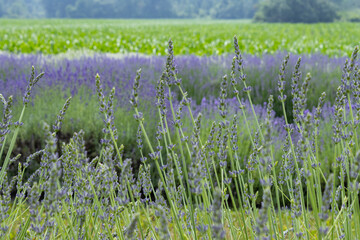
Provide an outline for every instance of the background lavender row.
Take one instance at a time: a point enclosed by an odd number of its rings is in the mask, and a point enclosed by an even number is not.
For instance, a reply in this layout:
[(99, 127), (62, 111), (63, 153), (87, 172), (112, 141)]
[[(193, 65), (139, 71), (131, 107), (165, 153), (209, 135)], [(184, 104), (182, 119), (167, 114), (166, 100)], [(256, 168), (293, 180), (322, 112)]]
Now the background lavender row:
[[(141, 67), (142, 71), (141, 92), (142, 99), (148, 100), (155, 96), (155, 84), (162, 72), (165, 62), (165, 57), (123, 56), (110, 56), (104, 55), (82, 56), (72, 59), (51, 56), (33, 55), (0, 55), (0, 90), (7, 95), (20, 96), (26, 87), (30, 66), (34, 65), (39, 71), (45, 71), (45, 76), (40, 85), (42, 88), (58, 86), (65, 90), (69, 89), (72, 95), (77, 93), (80, 86), (85, 86), (94, 91), (94, 76), (98, 72), (106, 86), (114, 86), (118, 89), (117, 94), (118, 103), (124, 106), (129, 106), (128, 99), (136, 70)], [(218, 96), (221, 77), (230, 71), (232, 56), (216, 56), (208, 57), (186, 56), (176, 57), (179, 75), (182, 79), (183, 87), (188, 91), (189, 95), (197, 104), (201, 104), (202, 100)], [(309, 107), (316, 105), (318, 98), (323, 91), (327, 92), (329, 100), (334, 99), (337, 85), (341, 77), (341, 66), (345, 63), (345, 58), (331, 58), (321, 55), (313, 55), (309, 56), (303, 55), (302, 66), (303, 73), (311, 72), (313, 79), (310, 84), (309, 99)], [(286, 53), (279, 53), (275, 55), (265, 55), (261, 57), (250, 55), (244, 56), (245, 62), (245, 70), (248, 80), (252, 87), (252, 96), (256, 104), (262, 104), (266, 101), (269, 94), (277, 95), (276, 88), (278, 69)], [(290, 96), (290, 77), (292, 69), (299, 56), (291, 55), (287, 76), (288, 85), (286, 95)], [(275, 112), (281, 116), (281, 110), (275, 106)], [(291, 110), (291, 102), (288, 98), (287, 105)], [(230, 98), (234, 96), (230, 94)]]

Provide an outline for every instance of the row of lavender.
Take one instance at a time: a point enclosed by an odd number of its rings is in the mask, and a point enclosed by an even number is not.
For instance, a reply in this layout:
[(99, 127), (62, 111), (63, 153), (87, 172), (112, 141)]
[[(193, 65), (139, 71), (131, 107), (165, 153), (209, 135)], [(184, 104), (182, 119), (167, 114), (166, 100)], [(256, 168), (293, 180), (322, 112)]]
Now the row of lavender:
[[(116, 94), (121, 104), (127, 104), (132, 81), (138, 68), (142, 67), (142, 97), (155, 97), (155, 82), (160, 78), (166, 58), (154, 56), (150, 57), (140, 56), (114, 56), (100, 55), (64, 58), (54, 56), (32, 55), (14, 55), (2, 54), (0, 58), (0, 89), (8, 95), (19, 95), (25, 90), (27, 83), (29, 66), (33, 65), (40, 71), (46, 72), (42, 86), (59, 86), (71, 90), (72, 95), (76, 93), (80, 86), (85, 86), (94, 91), (92, 81), (96, 73), (100, 74), (105, 82), (106, 86), (114, 86), (121, 90)], [(203, 98), (218, 97), (221, 78), (230, 71), (230, 67), (233, 56), (224, 56), (201, 57), (193, 56), (181, 56), (176, 58), (178, 74), (190, 97), (200, 104)], [(277, 80), (278, 67), (286, 53), (279, 53), (275, 55), (255, 56), (249, 55), (244, 56), (246, 74), (249, 82), (253, 88), (253, 96), (256, 104), (263, 104), (269, 94), (278, 95), (273, 87)], [(301, 70), (305, 72), (311, 72), (314, 80), (311, 84), (311, 100), (316, 100), (317, 96), (326, 90), (330, 94), (335, 94), (337, 85), (341, 76), (341, 68), (346, 58), (332, 58), (322, 55), (303, 55)], [(289, 61), (289, 68), (294, 67), (299, 56), (291, 55)], [(229, 98), (235, 95), (229, 93)], [(291, 78), (288, 74), (287, 81)]]
[[(294, 60), (286, 56), (280, 62), (280, 70), (261, 60), (256, 66), (269, 66), (268, 73), (276, 71), (277, 79), (264, 86), (278, 93), (276, 98), (270, 94), (265, 105), (255, 106), (254, 100), (261, 97), (261, 87), (250, 81), (247, 71), (251, 73), (252, 66), (245, 68), (246, 63), (241, 55), (235, 38), (235, 58), (208, 58), (209, 72), (230, 72), (218, 81), (217, 96), (200, 96), (200, 105), (189, 99), (197, 97), (184, 91), (186, 85), (199, 91), (195, 81), (186, 80), (180, 73), (189, 58), (180, 59), (176, 68), (171, 41), (169, 45), (169, 55), (163, 64), (166, 70), (160, 74), (156, 70), (157, 64), (151, 65), (151, 58), (140, 58), (149, 63), (143, 73), (139, 70), (130, 83), (117, 80), (113, 74), (94, 80), (77, 77), (82, 87), (71, 85), (71, 70), (78, 60), (54, 60), (53, 67), (66, 68), (70, 77), (54, 84), (46, 78), (49, 93), (42, 95), (39, 88), (33, 101), (29, 101), (35, 86), (42, 75), (36, 76), (34, 71), (24, 89), (26, 94), (14, 104), (22, 107), (18, 123), (11, 120), (12, 97), (2, 97), (4, 116), (1, 126), (1, 146), (0, 160), (2, 167), (0, 173), (1, 194), (0, 225), (2, 234), (20, 239), (43, 237), (49, 238), (160, 239), (225, 239), (274, 239), (303, 238), (309, 239), (360, 238), (359, 180), (358, 127), (360, 120), (360, 71), (356, 61), (358, 47), (342, 69), (328, 58), (321, 58), (334, 63), (329, 71), (323, 69), (322, 73), (329, 76), (336, 71), (341, 71), (332, 104), (326, 104), (326, 93), (319, 94), (318, 101), (309, 102), (308, 95), (322, 84), (332, 82), (328, 79), (320, 81), (312, 80), (310, 74), (302, 76), (302, 70), (311, 67), (314, 71), (321, 63), (303, 66), (301, 59)], [(51, 94), (42, 107), (58, 100), (56, 93), (80, 95), (75, 105), (85, 104), (86, 111), (91, 111), (91, 104), (86, 95), (92, 95), (92, 91), (96, 92), (100, 113), (99, 118), (105, 122), (99, 143), (99, 155), (93, 158), (88, 155), (82, 129), (66, 144), (58, 145), (58, 138), (63, 128), (70, 123), (65, 121), (74, 102), (69, 98), (58, 115), (52, 128), (45, 124), (45, 148), (27, 158), (25, 163), (17, 165), (18, 173), (14, 178), (8, 177), (9, 168), (20, 159), (12, 156), (18, 134), (24, 128), (25, 112), (33, 110), (46, 94)], [(132, 122), (137, 128), (135, 137), (140, 159), (125, 158), (124, 154), (129, 145), (121, 139), (122, 130), (115, 121)], [(27, 179), (22, 178), (37, 156), (41, 158), (40, 167)], [(282, 111), (282, 118), (275, 117), (273, 109), (278, 104)], [(17, 194), (11, 206), (10, 193), (15, 184)], [(135, 174), (132, 169), (136, 160), (141, 164)], [(102, 86), (118, 86), (106, 92)], [(83, 67), (85, 74), (92, 71), (88, 65)], [(219, 62), (228, 64), (229, 70), (224, 70)], [(79, 106), (74, 112), (83, 118)], [(287, 112), (291, 112), (293, 123), (289, 122)], [(34, 119), (37, 112), (32, 112), (28, 119)], [(204, 59), (193, 58), (195, 62), (203, 63)], [(290, 101), (292, 108), (288, 109), (285, 101)], [(4, 87), (11, 86), (6, 79)], [(102, 58), (95, 56), (94, 63)], [(294, 66), (289, 70), (291, 61)], [(46, 66), (48, 60), (41, 63)]]
[[(103, 80), (106, 92), (114, 85), (117, 89), (115, 101), (115, 109), (116, 125), (120, 131), (119, 136), (121, 141), (132, 147), (136, 146), (136, 124), (132, 119), (132, 115), (128, 113), (131, 108), (129, 101), (133, 80), (138, 68), (142, 68), (141, 86), (139, 92), (142, 98), (140, 103), (145, 110), (144, 115), (149, 119), (146, 123), (150, 129), (150, 135), (155, 136), (156, 132), (156, 109), (153, 104), (156, 100), (156, 84), (161, 75), (166, 59), (162, 57), (98, 55), (67, 58), (56, 56), (28, 55), (16, 55), (2, 54), (0, 58), (0, 88), (6, 97), (11, 95), (15, 96), (15, 102), (19, 101), (22, 93), (26, 89), (28, 76), (29, 66), (34, 65), (38, 71), (46, 72), (41, 85), (34, 90), (36, 96), (32, 103), (27, 124), (21, 131), (16, 152), (25, 156), (44, 146), (43, 137), (45, 133), (41, 130), (42, 122), (51, 122), (55, 120), (56, 114), (55, 109), (59, 109), (64, 98), (70, 95), (73, 96), (73, 103), (68, 113), (60, 138), (67, 139), (76, 131), (87, 129), (85, 138), (90, 155), (95, 156), (99, 149), (98, 143), (101, 137), (102, 120), (97, 114), (97, 100), (93, 95), (95, 88), (93, 81), (95, 74), (99, 73)], [(192, 108), (195, 113), (206, 110), (207, 127), (210, 128), (210, 123), (218, 117), (217, 110), (219, 103), (221, 77), (229, 72), (233, 56), (215, 56), (209, 57), (181, 56), (176, 58), (178, 76), (182, 79), (182, 84), (192, 102)], [(278, 67), (286, 54), (280, 53), (276, 55), (253, 56), (249, 55), (244, 56), (244, 70), (247, 76), (247, 80), (253, 89), (250, 93), (259, 115), (266, 116), (264, 104), (271, 93), (277, 99), (279, 94), (274, 87), (277, 83)], [(318, 98), (324, 90), (328, 95), (327, 101), (335, 100), (335, 95), (341, 73), (341, 67), (346, 58), (332, 58), (321, 55), (304, 56), (302, 58), (301, 71), (312, 72), (313, 78), (309, 86), (307, 107), (311, 110), (317, 104)], [(227, 100), (233, 112), (238, 111), (236, 96), (228, 85)], [(292, 122), (292, 102), (289, 97), (285, 102), (287, 115)], [(283, 111), (281, 105), (275, 102), (274, 110), (277, 117), (283, 116)], [(289, 61), (289, 68), (293, 68), (299, 56), (291, 55)], [(140, 158), (138, 153), (132, 151), (126, 153), (130, 157)], [(180, 102), (181, 94), (177, 89), (173, 89), (175, 97)], [(15, 111), (18, 115), (21, 110), (20, 104), (15, 104)], [(290, 85), (291, 71), (287, 71), (286, 80)], [(285, 89), (285, 95), (291, 96), (291, 87)], [(241, 155), (245, 157), (249, 150), (245, 146)]]

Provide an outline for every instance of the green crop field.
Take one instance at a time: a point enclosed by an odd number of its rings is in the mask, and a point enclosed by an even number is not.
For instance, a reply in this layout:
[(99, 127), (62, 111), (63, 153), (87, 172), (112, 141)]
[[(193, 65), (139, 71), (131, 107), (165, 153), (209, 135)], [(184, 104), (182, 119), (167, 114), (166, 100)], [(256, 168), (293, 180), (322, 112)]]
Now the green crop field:
[(242, 20), (221, 21), (199, 20), (8, 20), (2, 19), (0, 23), (0, 50), (17, 53), (32, 53), (55, 54), (66, 52), (70, 50), (87, 50), (99, 52), (118, 53), (139, 53), (155, 55), (166, 55), (166, 47), (167, 40), (171, 37), (176, 45), (175, 54), (180, 55), (194, 54), (199, 55), (210, 55), (232, 53), (232, 37), (236, 34), (239, 38), (240, 49), (245, 53), (254, 54), (273, 53), (279, 51), (287, 51), (298, 54), (305, 54), (320, 53), (332, 56), (340, 56), (349, 55), (360, 40), (360, 23), (305, 24), (257, 24)]

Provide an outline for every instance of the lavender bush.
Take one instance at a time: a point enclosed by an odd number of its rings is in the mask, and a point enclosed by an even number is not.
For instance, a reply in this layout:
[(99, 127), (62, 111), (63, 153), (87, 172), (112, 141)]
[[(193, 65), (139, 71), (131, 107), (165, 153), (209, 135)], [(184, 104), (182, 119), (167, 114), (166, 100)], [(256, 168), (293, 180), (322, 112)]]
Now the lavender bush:
[[(326, 93), (320, 95), (316, 109), (309, 109), (306, 102), (312, 75), (301, 76), (301, 58), (296, 62), (291, 75), (291, 85), (286, 84), (289, 56), (285, 57), (280, 67), (277, 84), (278, 97), (269, 96), (264, 113), (254, 105), (244, 66), (244, 60), (239, 50), (237, 39), (234, 38), (235, 56), (232, 60), (230, 74), (223, 76), (219, 88), (218, 117), (209, 125), (209, 113), (198, 111), (192, 107), (190, 98), (184, 89), (175, 64), (172, 42), (170, 41), (165, 67), (156, 85), (156, 114), (157, 126), (154, 140), (148, 133), (147, 118), (141, 111), (141, 70), (137, 71), (131, 90), (130, 102), (137, 127), (136, 139), (137, 149), (141, 154), (139, 171), (134, 174), (132, 160), (123, 156), (125, 147), (118, 139), (120, 129), (116, 128), (114, 114), (116, 88), (106, 92), (100, 76), (96, 76), (95, 86), (103, 125), (103, 133), (98, 157), (90, 158), (85, 147), (83, 130), (75, 133), (68, 143), (58, 143), (58, 136), (72, 98), (67, 98), (52, 127), (43, 123), (46, 141), (45, 148), (31, 155), (22, 163), (18, 162), (20, 156), (12, 156), (13, 148), (34, 88), (43, 74), (36, 76), (34, 69), (23, 98), (23, 109), (18, 121), (12, 120), (12, 98), (0, 95), (3, 103), (3, 119), (0, 125), (1, 154), (0, 191), (0, 233), (3, 238), (34, 239), (224, 239), (360, 239), (359, 179), (359, 147), (358, 126), (360, 122), (360, 70), (357, 61), (358, 46), (344, 66), (342, 76), (333, 106), (325, 106)], [(28, 179), (24, 179), (25, 172), (36, 156), (41, 158), (41, 165)], [(283, 120), (274, 117), (273, 106), (277, 101), (283, 109)], [(294, 123), (289, 123), (285, 103), (290, 98)], [(8, 174), (9, 166), (18, 163), (18, 174), (12, 178)], [(325, 144), (330, 144), (332, 153), (329, 159), (322, 158)], [(245, 146), (251, 150), (246, 156), (241, 149)], [(229, 87), (235, 96), (234, 100), (229, 100)], [(181, 94), (181, 102), (176, 101), (175, 91)], [(16, 189), (16, 196), (11, 200), (11, 189)], [(11, 144), (5, 153), (4, 147), (9, 140)], [(325, 133), (327, 143), (321, 143)], [(331, 124), (331, 135), (326, 127)], [(58, 154), (58, 147), (63, 154)]]

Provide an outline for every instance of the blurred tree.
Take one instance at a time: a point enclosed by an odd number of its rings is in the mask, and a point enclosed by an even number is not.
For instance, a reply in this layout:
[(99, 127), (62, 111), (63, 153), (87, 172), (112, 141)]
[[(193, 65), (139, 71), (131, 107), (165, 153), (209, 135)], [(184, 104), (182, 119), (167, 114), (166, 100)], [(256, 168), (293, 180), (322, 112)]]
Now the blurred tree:
[(27, 11), (27, 14), (29, 18), (43, 18), (47, 15), (45, 15), (45, 11), (41, 1), (43, 0), (25, 0), (25, 7)]
[(67, 2), (62, 2), (59, 6), (55, 8), (49, 4), (53, 0), (44, 0), (48, 5), (47, 12), (49, 16), (77, 18), (159, 18), (174, 17), (170, 0), (100, 0), (67, 0)]
[(166, 18), (213, 18), (230, 19), (253, 18), (257, 9), (256, 20), (277, 22), (282, 21), (299, 22), (329, 21), (325, 19), (332, 19), (334, 11), (333, 5), (336, 5), (337, 9), (343, 11), (349, 9), (360, 8), (360, 0), (252, 0), (0, 0), (0, 17), (35, 17), (62, 18)]
[(235, 1), (237, 2), (230, 0), (221, 0), (216, 4), (215, 9), (214, 19), (215, 18), (219, 18), (226, 19), (237, 18), (245, 16), (244, 2), (243, 0)]
[(193, 4), (197, 1), (189, 0), (174, 0), (172, 6), (174, 10), (175, 13), (176, 11), (176, 15), (181, 18), (192, 18), (197, 17), (197, 15), (198, 9), (195, 8), (195, 4)]
[(27, 18), (29, 17), (29, 13), (26, 8), (26, 6), (24, 0), (2, 0), (1, 3), (0, 11), (3, 17), (10, 18)]
[(248, 18), (252, 18), (255, 12), (257, 3), (264, 0), (173, 0), (172, 3), (173, 8), (176, 13), (178, 17), (187, 18), (201, 18), (205, 17), (214, 18), (231, 19)]
[(258, 10), (255, 15), (254, 19), (255, 21), (274, 22), (290, 22), (295, 23), (300, 22), (305, 23), (328, 22), (332, 22), (338, 17), (334, 5), (324, 0), (266, 0), (260, 4)]
[(356, 8), (360, 8), (360, 1), (358, 0), (330, 0), (333, 4), (337, 5), (339, 9), (344, 10), (348, 10)]
[[(66, 9), (68, 5), (74, 4), (78, 1), (74, 0), (63, 0), (59, 1), (49, 0), (42, 0), (42, 2), (46, 12), (46, 16), (49, 18), (61, 18), (68, 17), (66, 13)], [(89, 2), (88, 0), (85, 1)]]
[(4, 9), (4, 4), (2, 0), (0, 0), (0, 17), (2, 17), (4, 13), (3, 11), (4, 11), (3, 7)]
[(140, 12), (136, 17), (141, 18), (165, 18), (174, 17), (174, 15), (172, 11), (172, 6), (170, 0), (143, 0), (141, 6), (137, 6)]

